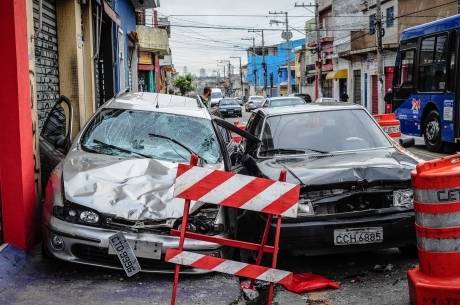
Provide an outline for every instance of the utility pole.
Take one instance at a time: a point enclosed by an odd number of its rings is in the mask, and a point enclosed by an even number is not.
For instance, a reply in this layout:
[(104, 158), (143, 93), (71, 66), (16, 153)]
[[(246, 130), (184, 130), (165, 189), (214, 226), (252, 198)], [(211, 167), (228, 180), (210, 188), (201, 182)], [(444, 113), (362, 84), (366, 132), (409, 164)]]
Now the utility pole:
[(255, 94), (257, 94), (257, 67), (255, 49), (255, 37), (251, 37), (253, 38), (242, 38), (242, 40), (247, 40), (252, 41), (252, 46), (253, 44), (252, 51), (253, 49), (252, 53), (253, 61), (254, 68), (252, 72), (254, 77), (254, 80)]
[(239, 59), (239, 65), (240, 77), (240, 81), (241, 97), (245, 96), (244, 95), (244, 87), (243, 80), (242, 63), (242, 58), (238, 56), (232, 56), (229, 58)]
[(266, 93), (268, 83), (267, 78), (268, 77), (267, 73), (267, 67), (265, 55), (265, 45), (264, 34), (264, 30), (248, 30), (248, 32), (257, 33), (261, 33), (262, 41), (262, 65), (264, 76), (264, 92)]
[(384, 74), (383, 50), (383, 45), (382, 41), (384, 33), (384, 30), (382, 26), (381, 0), (376, 0), (376, 30), (377, 48), (378, 78), (378, 113), (384, 113), (384, 102), (383, 98), (385, 94), (385, 90), (383, 82)]
[(290, 40), (292, 37), (292, 32), (289, 31), (289, 23), (288, 12), (282, 12), (284, 11), (276, 12), (271, 12), (270, 10), (269, 14), (274, 15), (283, 15), (285, 16), (285, 20), (284, 22), (276, 20), (271, 20), (270, 23), (279, 23), (284, 24), (286, 28), (282, 38), (286, 39), (287, 45), (287, 70), (288, 84), (287, 93), (288, 95), (292, 93), (291, 76), (291, 67), (290, 63), (291, 59), (291, 51)]
[(317, 60), (317, 64), (315, 65), (316, 69), (315, 84), (315, 95), (317, 99), (322, 96), (322, 53), (321, 40), (320, 29), (319, 6), (319, 0), (315, 0), (315, 4), (299, 4), (295, 3), (295, 7), (299, 7), (308, 8), (315, 7), (315, 18), (316, 40), (316, 46)]

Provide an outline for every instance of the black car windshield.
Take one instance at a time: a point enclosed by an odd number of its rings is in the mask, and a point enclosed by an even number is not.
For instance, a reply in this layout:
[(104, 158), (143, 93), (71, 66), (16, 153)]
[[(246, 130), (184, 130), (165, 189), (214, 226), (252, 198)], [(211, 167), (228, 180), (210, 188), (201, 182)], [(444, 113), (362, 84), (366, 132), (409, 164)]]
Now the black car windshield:
[(232, 105), (239, 106), (239, 104), (237, 100), (233, 99), (224, 99), (220, 101), (219, 105), (222, 106), (227, 106)]
[(363, 110), (356, 109), (354, 110), (341, 110), (299, 113), (280, 115), (269, 117), (266, 120), (262, 137), (262, 144), (260, 150), (260, 156), (269, 156), (281, 154), (308, 154), (329, 153), (341, 151), (362, 150), (384, 147), (390, 147), (391, 144), (385, 135), (368, 114)]
[(301, 105), (305, 104), (305, 101), (300, 98), (284, 98), (282, 99), (277, 99), (271, 100), (270, 105), (270, 107), (279, 107), (286, 106)]
[(107, 109), (100, 112), (92, 121), (82, 137), (81, 145), (84, 150), (95, 153), (127, 157), (144, 157), (181, 162), (188, 161), (192, 152), (198, 154), (206, 163), (215, 164), (220, 160), (220, 148), (211, 121), (205, 119), (158, 112), (140, 111), (117, 109)]

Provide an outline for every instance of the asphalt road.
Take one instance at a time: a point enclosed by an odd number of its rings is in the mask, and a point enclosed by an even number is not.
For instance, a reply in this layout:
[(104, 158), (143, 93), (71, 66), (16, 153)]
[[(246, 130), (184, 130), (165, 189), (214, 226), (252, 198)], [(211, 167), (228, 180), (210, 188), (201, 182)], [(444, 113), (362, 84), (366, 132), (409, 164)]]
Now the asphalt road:
[[(282, 256), (279, 261), (279, 268), (298, 272), (310, 272), (322, 275), (340, 282), (342, 287), (337, 290), (330, 290), (299, 295), (293, 294), (278, 287), (275, 299), (278, 304), (302, 305), (409, 305), (409, 299), (406, 272), (415, 266), (418, 262), (416, 257), (401, 254), (398, 249), (389, 249), (370, 252), (366, 252), (343, 255), (334, 255), (314, 257), (304, 257)], [(441, 157), (447, 155), (428, 152), (423, 145), (423, 139), (416, 139), (416, 146), (408, 149), (421, 159), (427, 160)], [(244, 112), (243, 118), (228, 118), (232, 122), (238, 120), (244, 122), (248, 120), (249, 114)]]

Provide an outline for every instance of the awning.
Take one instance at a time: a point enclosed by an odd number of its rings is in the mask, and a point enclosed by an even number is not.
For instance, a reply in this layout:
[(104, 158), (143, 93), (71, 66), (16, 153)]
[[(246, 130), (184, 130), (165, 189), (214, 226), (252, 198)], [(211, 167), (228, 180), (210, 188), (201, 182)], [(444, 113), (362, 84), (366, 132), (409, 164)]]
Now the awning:
[(343, 70), (332, 71), (334, 72), (329, 72), (326, 77), (326, 79), (330, 80), (333, 79), (347, 79), (348, 77), (348, 70), (346, 69), (341, 69)]

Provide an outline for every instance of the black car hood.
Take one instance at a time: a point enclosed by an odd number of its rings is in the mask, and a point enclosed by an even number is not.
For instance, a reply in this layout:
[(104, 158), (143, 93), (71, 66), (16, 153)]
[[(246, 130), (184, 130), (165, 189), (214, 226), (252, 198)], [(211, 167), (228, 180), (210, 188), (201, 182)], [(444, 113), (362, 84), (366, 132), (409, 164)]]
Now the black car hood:
[(392, 148), (344, 153), (338, 153), (334, 155), (317, 155), (285, 157), (277, 157), (270, 159), (259, 159), (257, 163), (258, 169), (262, 175), (272, 179), (278, 179), (281, 168), (288, 172), (287, 181), (293, 183), (299, 183), (304, 186), (329, 186), (349, 184), (350, 185), (362, 185), (362, 186), (385, 182), (408, 182), (411, 178), (411, 172), (415, 167), (418, 161), (410, 156)]

